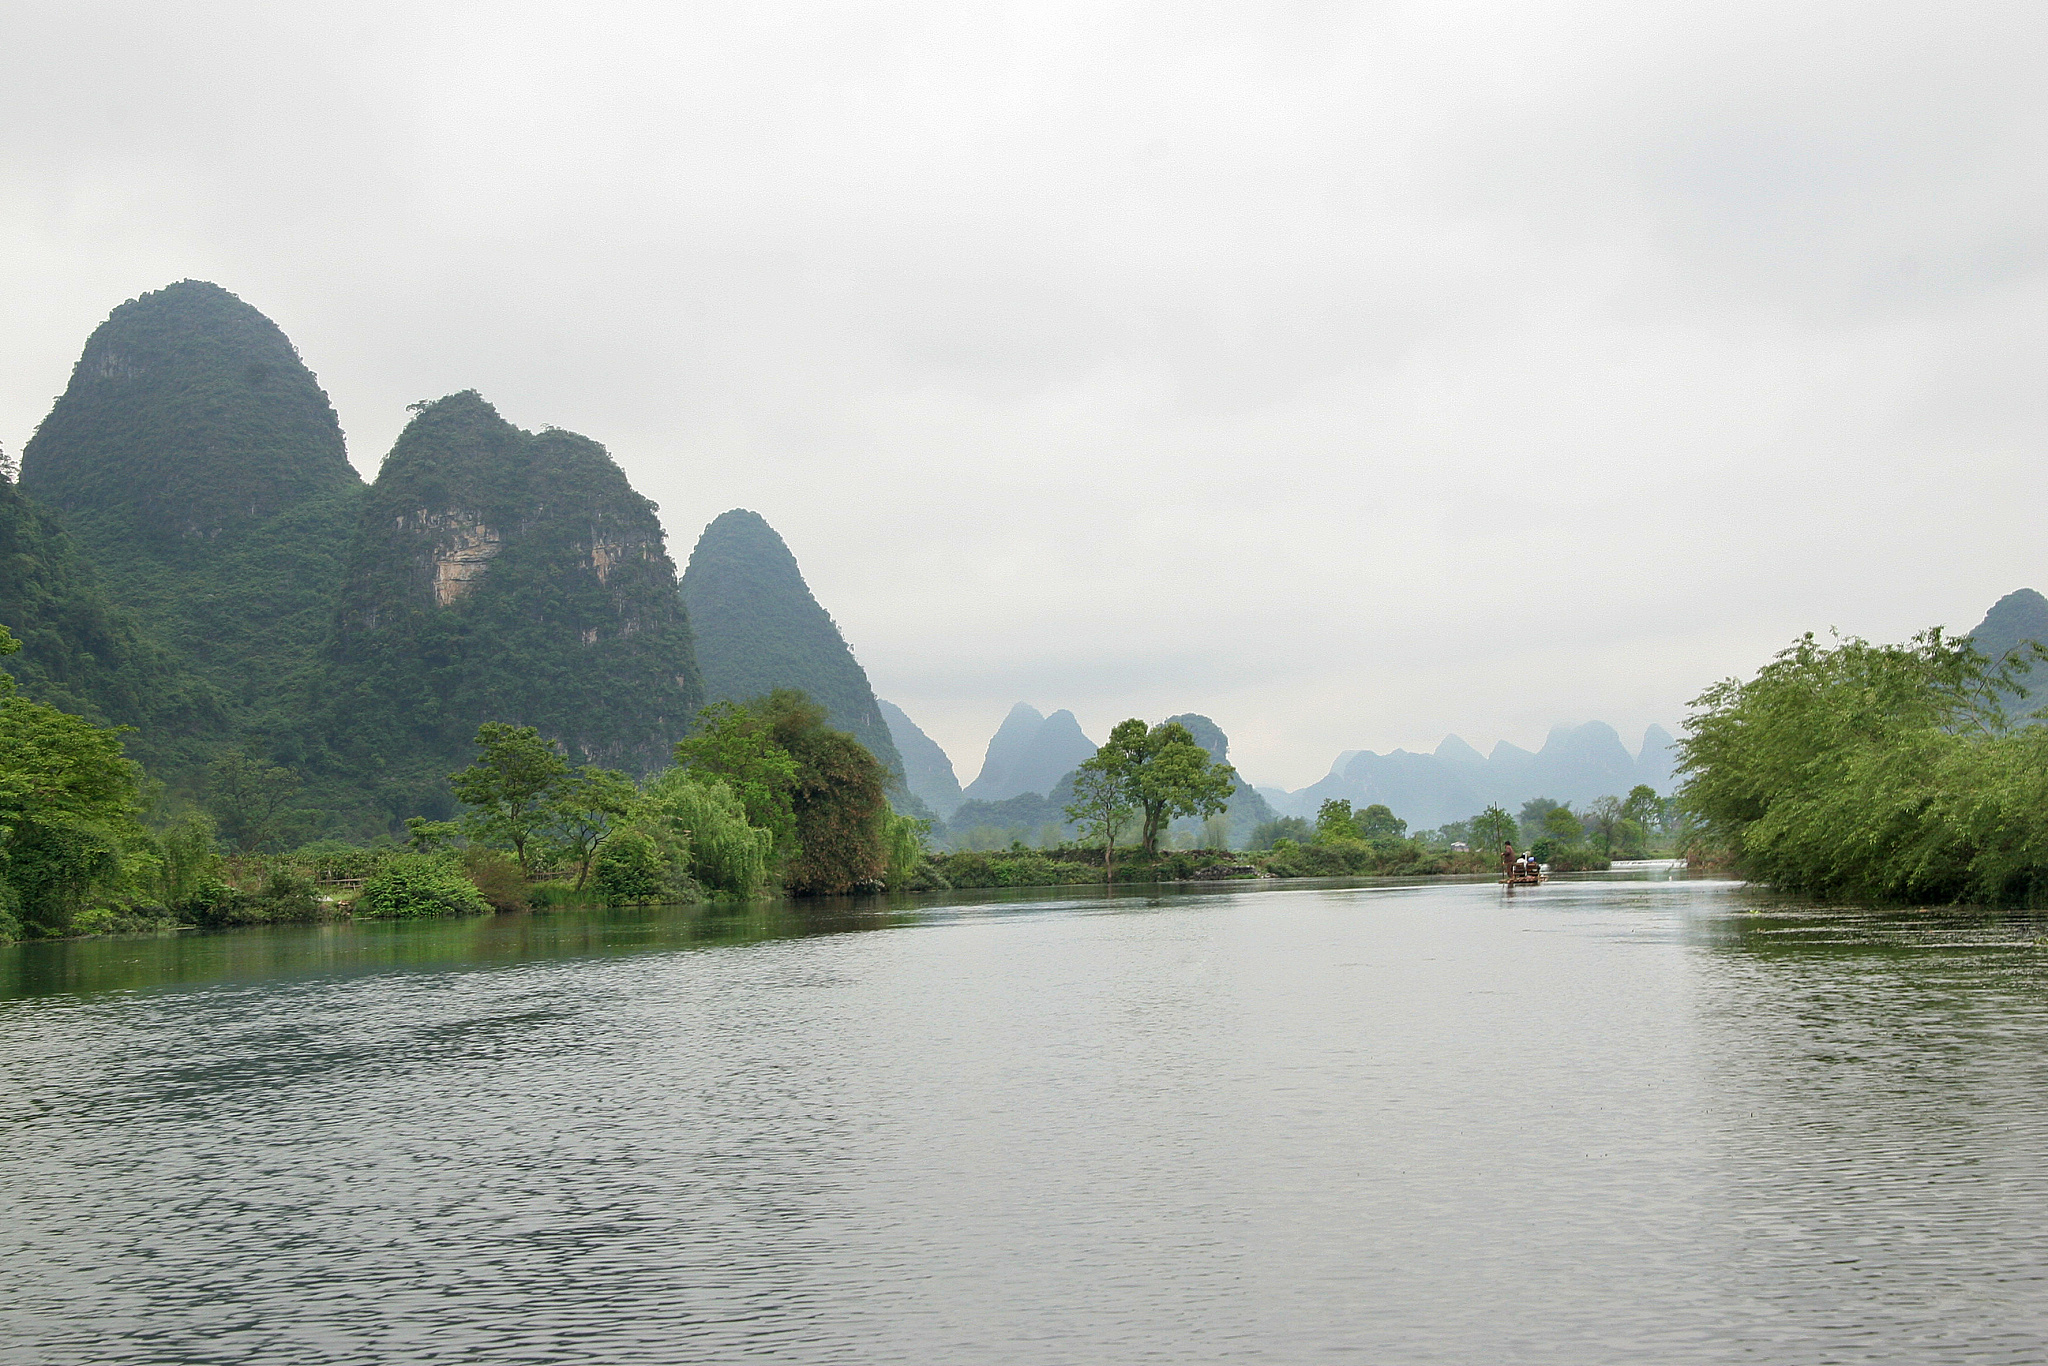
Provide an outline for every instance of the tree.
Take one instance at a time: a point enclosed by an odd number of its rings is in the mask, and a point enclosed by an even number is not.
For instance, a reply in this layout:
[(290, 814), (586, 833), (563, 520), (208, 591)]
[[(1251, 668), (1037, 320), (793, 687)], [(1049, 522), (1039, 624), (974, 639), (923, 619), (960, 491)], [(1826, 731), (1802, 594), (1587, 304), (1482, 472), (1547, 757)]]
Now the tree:
[(1473, 847), (1479, 849), (1494, 850), (1511, 843), (1518, 833), (1517, 821), (1506, 810), (1495, 804), (1487, 808), (1470, 822)]
[[(107, 728), (17, 695), (12, 677), (0, 671), (0, 930), (11, 934), (16, 919), (32, 933), (61, 935), (93, 894), (119, 885), (124, 849), (145, 839), (134, 814), (141, 787), (141, 771), (123, 755), (121, 737), (127, 727)], [(0, 625), (0, 655), (12, 654), (20, 644)]]
[(1182, 723), (1166, 721), (1148, 729), (1142, 721), (1134, 718), (1118, 724), (1095, 757), (1101, 758), (1107, 750), (1113, 757), (1104, 761), (1121, 773), (1124, 796), (1141, 817), (1141, 847), (1148, 858), (1156, 853), (1159, 835), (1174, 818), (1186, 815), (1205, 816), (1226, 809), (1235, 787), (1236, 770), (1230, 765), (1215, 763)]
[(749, 824), (744, 807), (723, 778), (674, 766), (648, 779), (642, 788), (641, 802), (635, 814), (635, 826), (651, 837), (677, 869), (709, 891), (749, 897), (760, 892), (766, 880), (775, 848), (773, 832)]
[(1249, 847), (1256, 850), (1273, 848), (1278, 840), (1287, 839), (1299, 844), (1311, 840), (1313, 832), (1308, 822), (1300, 817), (1279, 817), (1261, 823), (1253, 829)]
[(630, 810), (638, 793), (632, 781), (620, 772), (587, 765), (558, 779), (551, 789), (546, 806), (548, 836), (576, 867), (576, 888), (581, 891), (602, 845)]
[(1354, 814), (1353, 823), (1360, 835), (1367, 840), (1399, 840), (1405, 838), (1407, 833), (1407, 822), (1396, 817), (1387, 805), (1375, 803)]
[(1105, 884), (1113, 880), (1113, 848), (1117, 828), (1133, 814), (1137, 807), (1127, 792), (1127, 755), (1123, 750), (1104, 744), (1095, 755), (1081, 764), (1075, 775), (1074, 800), (1063, 808), (1069, 821), (1091, 832), (1100, 830), (1104, 851)]
[(891, 776), (874, 754), (851, 735), (827, 726), (825, 709), (799, 690), (779, 689), (748, 705), (767, 721), (769, 738), (795, 761), (796, 769), (790, 800), (797, 851), (785, 870), (785, 886), (794, 895), (840, 895), (881, 884), (889, 856), (883, 844), (884, 822), (889, 810), (885, 791)]
[(1550, 830), (1546, 823), (1550, 812), (1558, 808), (1561, 804), (1551, 798), (1539, 796), (1522, 803), (1518, 820), (1519, 832), (1524, 842), (1532, 842)]
[(1586, 830), (1598, 841), (1602, 852), (1610, 856), (1622, 838), (1623, 827), (1627, 819), (1622, 802), (1611, 795), (1597, 799), (1592, 803), (1584, 822)]
[(1660, 830), (1664, 822), (1666, 811), (1666, 804), (1649, 785), (1640, 784), (1633, 787), (1623, 800), (1623, 813), (1626, 818), (1637, 823), (1646, 834)]
[(489, 721), (478, 728), (475, 741), (482, 753), (478, 763), (449, 776), (456, 797), (471, 808), (462, 821), (472, 838), (510, 843), (524, 877), (533, 875), (528, 846), (547, 826), (553, 814), (548, 801), (570, 769), (553, 742), (543, 739), (536, 728)]
[(1319, 843), (1327, 843), (1339, 840), (1354, 840), (1358, 838), (1358, 832), (1354, 823), (1351, 802), (1343, 799), (1328, 799), (1322, 802), (1318, 810), (1313, 839)]
[(207, 806), (217, 820), (221, 836), (239, 853), (254, 853), (278, 842), (286, 835), (292, 813), (285, 806), (300, 790), (300, 776), (290, 768), (263, 765), (236, 749), (209, 765)]
[(786, 856), (795, 850), (796, 834), (794, 798), (798, 769), (797, 759), (773, 736), (767, 715), (735, 702), (723, 701), (701, 710), (696, 731), (674, 746), (675, 764), (692, 772), (719, 778), (742, 804), (748, 824), (771, 832), (777, 852)]
[(1568, 844), (1577, 844), (1583, 839), (1585, 831), (1581, 818), (1566, 805), (1555, 805), (1544, 815), (1542, 831), (1549, 838)]

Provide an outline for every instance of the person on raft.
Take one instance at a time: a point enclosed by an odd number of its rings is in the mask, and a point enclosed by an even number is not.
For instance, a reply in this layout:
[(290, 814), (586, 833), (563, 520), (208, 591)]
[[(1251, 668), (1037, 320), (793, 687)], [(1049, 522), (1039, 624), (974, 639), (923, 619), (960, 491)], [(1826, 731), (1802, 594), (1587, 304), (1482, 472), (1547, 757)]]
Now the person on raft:
[(1517, 855), (1511, 841), (1504, 841), (1502, 849), (1501, 862), (1504, 876), (1513, 877), (1517, 871)]

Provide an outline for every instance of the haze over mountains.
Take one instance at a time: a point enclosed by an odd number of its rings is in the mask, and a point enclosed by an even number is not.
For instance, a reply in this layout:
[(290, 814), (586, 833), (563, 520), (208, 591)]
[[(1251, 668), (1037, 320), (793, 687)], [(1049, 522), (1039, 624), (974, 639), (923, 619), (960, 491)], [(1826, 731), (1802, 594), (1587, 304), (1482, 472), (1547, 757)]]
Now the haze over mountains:
[[(333, 833), (376, 833), (411, 815), (446, 813), (445, 774), (469, 759), (469, 738), (483, 719), (538, 725), (583, 761), (643, 772), (662, 763), (702, 702), (794, 686), (812, 694), (941, 818), (1040, 826), (1056, 821), (1062, 783), (1096, 747), (1073, 712), (1016, 704), (991, 738), (979, 769), (964, 789), (947, 754), (902, 709), (884, 704), (782, 538), (757, 513), (736, 508), (711, 520), (680, 575), (660, 519), (599, 442), (562, 429), (520, 430), (471, 390), (419, 404), (370, 485), (353, 471), (333, 406), (289, 338), (257, 310), (216, 284), (186, 280), (121, 304), (87, 340), (64, 392), (24, 451), (19, 483), (0, 483), (0, 617), (25, 643), (8, 667), (27, 692), (100, 721), (134, 726), (128, 748), (178, 795), (199, 793), (209, 761), (234, 750), (301, 770)], [(1671, 791), (1671, 736), (1653, 725), (1635, 752), (1598, 722), (1556, 729), (1536, 753), (1503, 742), (1485, 756), (1451, 735), (1430, 754), (1346, 752), (1322, 780), (1298, 791), (1242, 788), (1231, 806), (1232, 834), (1275, 813), (1309, 815), (1326, 798), (1385, 804), (1418, 829), (1540, 796), (1579, 804), (1641, 784)], [(1974, 634), (1993, 655), (2048, 636), (2048, 599), (2026, 588), (1999, 599)], [(1206, 716), (1177, 716), (1220, 759), (1229, 741)]]
[[(1341, 754), (1324, 780), (1298, 791), (1248, 787), (1242, 774), (1229, 813), (1234, 838), (1241, 838), (1251, 825), (1277, 815), (1312, 817), (1325, 799), (1346, 799), (1356, 807), (1383, 803), (1417, 830), (1466, 819), (1494, 803), (1512, 809), (1538, 796), (1580, 806), (1602, 796), (1622, 796), (1641, 783), (1667, 796), (1673, 788), (1674, 739), (1663, 726), (1649, 727), (1637, 752), (1631, 753), (1609, 725), (1594, 723), (1554, 729), (1543, 747), (1534, 753), (1503, 741), (1483, 756), (1457, 736), (1446, 737), (1433, 754), (1352, 752)], [(946, 813), (951, 823), (1031, 828), (1057, 820), (1075, 767), (1096, 748), (1067, 710), (1046, 716), (1020, 701), (992, 737), (980, 774)], [(919, 783), (952, 782), (953, 770), (942, 751), (919, 731), (914, 739), (929, 748), (911, 788), (937, 811), (939, 788), (919, 789)], [(1228, 762), (1228, 737), (1211, 719), (1195, 713), (1166, 718), (1185, 725), (1216, 761)]]

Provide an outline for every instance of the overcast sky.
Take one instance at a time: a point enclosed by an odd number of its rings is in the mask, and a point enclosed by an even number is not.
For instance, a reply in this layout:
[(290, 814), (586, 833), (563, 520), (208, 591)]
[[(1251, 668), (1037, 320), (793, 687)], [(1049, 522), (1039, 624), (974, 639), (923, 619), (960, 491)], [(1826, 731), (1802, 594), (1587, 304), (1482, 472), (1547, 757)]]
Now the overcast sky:
[(1936, 622), (1967, 630), (2003, 592), (2048, 583), (2040, 483), (2048, 329), (2048, 6), (2034, 3), (1211, 3), (151, 4), (0, 3), (0, 444), (19, 452), (93, 329), (122, 300), (185, 276), (218, 281), (279, 322), (333, 395), (357, 465), (371, 477), (415, 400), (473, 386), (521, 426), (563, 425), (602, 440), (662, 513), (678, 563), (718, 511), (749, 506), (781, 531), (877, 685), (948, 748), (965, 783), (1010, 704), (1073, 708), (1096, 739), (1124, 715), (1210, 714), (1255, 782), (1306, 785), (1344, 748), (1432, 748), (1445, 732), (1535, 746), (1552, 724), (1604, 718), (1633, 740), (1719, 676), (1751, 670), (1805, 628), (1897, 638)]

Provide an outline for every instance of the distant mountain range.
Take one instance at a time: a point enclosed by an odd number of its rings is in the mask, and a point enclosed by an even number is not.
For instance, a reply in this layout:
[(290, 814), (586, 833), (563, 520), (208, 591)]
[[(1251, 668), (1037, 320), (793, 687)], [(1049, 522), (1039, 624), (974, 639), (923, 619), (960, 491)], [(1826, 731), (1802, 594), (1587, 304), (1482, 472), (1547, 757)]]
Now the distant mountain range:
[(1025, 702), (1017, 702), (989, 742), (980, 774), (963, 790), (964, 799), (994, 802), (1028, 793), (1049, 794), (1060, 780), (1097, 752), (1098, 744), (1085, 735), (1071, 710), (1058, 710), (1047, 717)]
[(1541, 750), (1533, 753), (1503, 740), (1484, 756), (1458, 736), (1447, 736), (1432, 753), (1352, 751), (1341, 754), (1324, 780), (1293, 793), (1264, 787), (1261, 792), (1281, 814), (1312, 817), (1325, 799), (1346, 799), (1355, 806), (1384, 803), (1413, 828), (1425, 829), (1468, 818), (1492, 804), (1512, 810), (1538, 796), (1579, 807), (1602, 796), (1621, 796), (1640, 783), (1668, 796), (1673, 787), (1673, 737), (1663, 726), (1651, 725), (1633, 755), (1610, 725), (1591, 721), (1581, 726), (1553, 728)]
[[(1348, 799), (1355, 807), (1383, 803), (1417, 830), (1466, 819), (1495, 803), (1513, 810), (1536, 796), (1580, 806), (1603, 796), (1621, 796), (1640, 783), (1668, 796), (1673, 786), (1673, 737), (1663, 726), (1649, 726), (1637, 751), (1631, 754), (1610, 725), (1594, 723), (1553, 729), (1542, 749), (1533, 753), (1504, 741), (1484, 756), (1458, 737), (1449, 735), (1433, 753), (1346, 751), (1323, 780), (1299, 791), (1241, 786), (1229, 809), (1232, 839), (1244, 839), (1254, 825), (1280, 814), (1312, 818), (1325, 799)], [(943, 751), (898, 709), (884, 703), (901, 750), (925, 756), (911, 770), (910, 789), (946, 819), (956, 836), (973, 827), (1030, 833), (1065, 822), (1059, 808), (1068, 800), (1074, 769), (1097, 749), (1068, 710), (1045, 715), (1022, 701), (1014, 706), (991, 739), (981, 771), (962, 793)], [(1228, 763), (1228, 737), (1211, 719), (1194, 713), (1167, 718), (1187, 726), (1213, 758)]]

